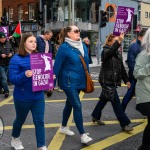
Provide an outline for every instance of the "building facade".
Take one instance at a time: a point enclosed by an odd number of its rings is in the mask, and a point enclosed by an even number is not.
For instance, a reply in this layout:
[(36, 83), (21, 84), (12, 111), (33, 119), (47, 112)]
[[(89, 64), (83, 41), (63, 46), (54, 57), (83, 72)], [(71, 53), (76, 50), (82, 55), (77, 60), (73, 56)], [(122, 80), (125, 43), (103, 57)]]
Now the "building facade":
[(13, 0), (2, 0), (2, 14), (6, 16), (9, 23), (10, 33), (13, 32), (13, 31), (16, 26), (19, 20), (21, 22), (22, 32), (27, 32), (31, 31), (36, 35), (38, 33), (39, 27), (37, 23), (36, 24), (36, 19), (38, 14), (39, 6), (39, 1), (37, 0), (17, 0), (19, 1)]
[[(21, 20), (22, 26), (22, 31), (25, 32), (32, 31), (36, 35), (40, 34), (39, 30), (41, 30), (37, 22), (39, 14), (38, 15), (39, 7), (43, 12), (46, 8), (46, 29), (50, 29), (54, 31), (54, 37), (58, 37), (57, 35), (63, 27), (69, 24), (74, 24), (78, 26), (82, 30), (81, 35), (82, 39), (86, 36), (90, 37), (92, 49), (93, 53), (94, 51), (96, 38), (98, 37), (99, 25), (98, 27), (99, 7), (100, 3), (99, 0), (17, 0), (19, 1), (13, 0), (2, 0), (2, 13), (6, 11), (6, 15), (9, 22), (10, 31), (14, 29), (16, 24)], [(137, 20), (140, 25), (146, 28), (150, 26), (150, 23), (149, 0), (142, 0), (142, 2), (135, 0), (101, 0), (101, 9), (106, 10), (108, 13), (109, 21), (105, 27), (101, 29), (101, 43), (103, 44), (106, 38), (109, 34), (113, 32), (117, 11), (118, 6), (125, 6), (134, 8), (134, 14), (137, 15)], [(136, 35), (136, 32), (133, 31), (127, 34), (124, 42), (124, 46), (126, 50), (127, 50), (132, 38)], [(70, 3), (73, 1), (75, 3)], [(53, 39), (55, 42), (55, 38)], [(42, 1), (42, 6), (41, 4)]]

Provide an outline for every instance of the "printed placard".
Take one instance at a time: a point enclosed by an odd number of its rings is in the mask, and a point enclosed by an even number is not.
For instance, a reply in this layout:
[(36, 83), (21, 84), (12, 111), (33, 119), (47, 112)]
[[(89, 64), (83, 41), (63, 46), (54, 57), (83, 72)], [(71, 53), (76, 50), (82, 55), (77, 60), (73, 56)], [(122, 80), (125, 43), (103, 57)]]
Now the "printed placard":
[(33, 73), (32, 80), (32, 87), (33, 91), (38, 91), (52, 89), (54, 88), (53, 73), (52, 58), (52, 54), (50, 53), (40, 53), (36, 54), (32, 54), (30, 55), (30, 59), (31, 69)]
[(118, 8), (116, 20), (114, 28), (113, 34), (118, 36), (119, 35), (121, 34), (119, 33), (125, 33), (125, 34), (129, 31), (131, 27), (132, 21), (134, 14), (134, 8), (121, 6), (118, 6)]

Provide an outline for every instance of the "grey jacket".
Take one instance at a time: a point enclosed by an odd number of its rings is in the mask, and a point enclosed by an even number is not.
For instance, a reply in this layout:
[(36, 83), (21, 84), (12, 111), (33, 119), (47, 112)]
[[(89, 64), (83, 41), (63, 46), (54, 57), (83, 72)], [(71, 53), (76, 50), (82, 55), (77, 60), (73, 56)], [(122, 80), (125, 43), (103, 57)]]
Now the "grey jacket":
[(149, 102), (150, 102), (150, 54), (144, 50), (137, 56), (136, 61), (136, 62), (134, 70), (134, 74), (133, 72), (135, 78), (137, 79), (136, 88), (136, 104), (144, 103)]

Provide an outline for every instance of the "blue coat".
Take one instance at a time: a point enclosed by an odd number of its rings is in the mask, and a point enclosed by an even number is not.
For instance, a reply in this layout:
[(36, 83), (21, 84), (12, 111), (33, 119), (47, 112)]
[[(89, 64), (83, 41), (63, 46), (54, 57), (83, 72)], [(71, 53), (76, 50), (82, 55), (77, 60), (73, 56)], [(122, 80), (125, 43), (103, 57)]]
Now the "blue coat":
[[(45, 43), (44, 39), (40, 36), (39, 36), (36, 38), (37, 42), (37, 48), (38, 52), (43, 53), (45, 53)], [(49, 45), (49, 53), (53, 52), (52, 51), (52, 46), (50, 42), (51, 41), (48, 41)]]
[(10, 61), (9, 68), (9, 79), (11, 83), (15, 85), (13, 94), (14, 98), (14, 100), (29, 102), (30, 101), (41, 100), (43, 99), (44, 101), (44, 95), (43, 91), (39, 91), (35, 92), (32, 91), (32, 78), (30, 77), (26, 77), (25, 72), (27, 70), (31, 70), (30, 63), (30, 55), (28, 55), (24, 57), (17, 54), (15, 55), (14, 55)]
[[(57, 53), (56, 56), (54, 66), (54, 74), (56, 75), (56, 79), (59, 78), (59, 84), (60, 88), (64, 90), (65, 89), (80, 89), (80, 90), (85, 88), (86, 86), (86, 78), (84, 69), (81, 61), (79, 55), (81, 55), (81, 53), (76, 49), (71, 46), (66, 42), (64, 42), (59, 48)], [(89, 71), (88, 60), (88, 52), (86, 47), (83, 43), (84, 51), (84, 59), (86, 63), (88, 69)]]
[(127, 60), (129, 71), (129, 75), (130, 83), (133, 79), (134, 81), (133, 70), (134, 72), (135, 61), (137, 56), (141, 51), (141, 43), (138, 39), (136, 42), (131, 44), (128, 51)]

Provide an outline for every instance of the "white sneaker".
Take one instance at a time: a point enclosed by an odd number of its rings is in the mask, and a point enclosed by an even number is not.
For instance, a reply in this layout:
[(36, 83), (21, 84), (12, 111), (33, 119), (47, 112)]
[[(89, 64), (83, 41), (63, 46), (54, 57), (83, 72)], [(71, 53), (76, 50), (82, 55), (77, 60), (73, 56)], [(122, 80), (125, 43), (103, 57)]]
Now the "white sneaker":
[(85, 144), (93, 140), (93, 139), (86, 134), (84, 133), (81, 137), (81, 143)]
[(11, 144), (12, 147), (16, 150), (23, 150), (24, 148), (21, 141), (20, 142), (20, 138), (16, 138), (12, 137)]
[(61, 133), (71, 136), (75, 135), (75, 133), (68, 128), (70, 127), (60, 127), (60, 133)]
[(46, 146), (42, 146), (44, 147), (41, 147), (37, 150), (47, 150)]

